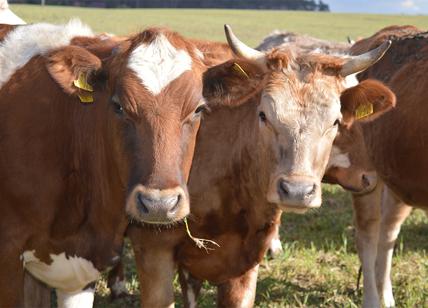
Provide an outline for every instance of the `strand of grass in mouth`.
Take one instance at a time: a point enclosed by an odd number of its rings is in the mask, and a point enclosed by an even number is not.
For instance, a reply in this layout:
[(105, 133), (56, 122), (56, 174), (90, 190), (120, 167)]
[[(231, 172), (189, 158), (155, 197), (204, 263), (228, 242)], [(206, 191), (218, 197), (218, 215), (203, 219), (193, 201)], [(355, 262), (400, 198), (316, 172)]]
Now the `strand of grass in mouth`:
[(208, 254), (209, 250), (213, 250), (216, 248), (211, 248), (207, 246), (210, 244), (211, 244), (215, 246), (220, 247), (220, 245), (214, 241), (206, 239), (198, 238), (195, 237), (191, 234), (188, 223), (187, 218), (184, 218), (185, 228), (186, 226), (186, 232), (190, 238), (194, 241), (197, 247), (201, 249), (205, 249)]

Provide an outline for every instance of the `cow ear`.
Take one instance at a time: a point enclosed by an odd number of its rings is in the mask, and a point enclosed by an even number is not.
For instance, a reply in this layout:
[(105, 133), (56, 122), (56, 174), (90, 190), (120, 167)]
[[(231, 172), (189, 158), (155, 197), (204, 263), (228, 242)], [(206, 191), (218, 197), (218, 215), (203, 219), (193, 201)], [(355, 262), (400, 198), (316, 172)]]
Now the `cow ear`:
[(392, 108), (395, 107), (396, 101), (395, 94), (387, 87), (382, 83), (378, 81), (369, 79), (364, 81), (353, 87), (346, 89), (341, 95), (341, 110), (343, 117), (342, 123), (348, 127), (349, 127), (356, 121), (371, 121)]
[(92, 95), (93, 89), (97, 82), (97, 73), (99, 72), (102, 65), (101, 60), (96, 56), (82, 47), (74, 46), (68, 46), (52, 52), (46, 56), (47, 58), (47, 69), (52, 78), (60, 85), (67, 94), (78, 96), (82, 102), (92, 102), (93, 100)]
[(205, 71), (203, 78), (203, 95), (207, 101), (210, 107), (223, 106), (228, 106), (233, 107), (238, 106), (247, 100), (261, 90), (264, 83), (265, 75), (263, 68), (253, 61), (239, 59), (235, 59), (213, 67)]

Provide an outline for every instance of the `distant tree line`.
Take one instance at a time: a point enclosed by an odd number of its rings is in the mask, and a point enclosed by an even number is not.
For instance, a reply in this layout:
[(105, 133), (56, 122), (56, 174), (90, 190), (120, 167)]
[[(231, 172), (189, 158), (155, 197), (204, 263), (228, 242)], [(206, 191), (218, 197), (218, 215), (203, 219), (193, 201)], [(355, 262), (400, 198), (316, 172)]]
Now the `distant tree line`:
[[(219, 8), (242, 9), (269, 9), (292, 10), (319, 11), (329, 11), (329, 6), (321, 0), (236, 0), (45, 0), (45, 4), (54, 5), (83, 6), (96, 7), (106, 7), (110, 8), (119, 7), (126, 7), (157, 8)], [(39, 4), (42, 0), (11, 0), (10, 3), (26, 3)]]

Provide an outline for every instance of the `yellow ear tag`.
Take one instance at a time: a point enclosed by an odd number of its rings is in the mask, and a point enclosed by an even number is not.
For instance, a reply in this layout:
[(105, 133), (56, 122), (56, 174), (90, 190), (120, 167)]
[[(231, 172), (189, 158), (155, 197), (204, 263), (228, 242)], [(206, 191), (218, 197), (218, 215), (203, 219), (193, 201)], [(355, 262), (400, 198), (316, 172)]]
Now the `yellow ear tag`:
[(86, 75), (80, 72), (79, 77), (77, 80), (74, 80), (73, 84), (78, 88), (86, 91), (93, 92), (93, 87), (89, 84), (87, 82)]
[(370, 115), (373, 113), (373, 104), (369, 103), (361, 105), (355, 110), (355, 118), (358, 119), (356, 120), (361, 119)]
[[(82, 73), (80, 73), (78, 79), (73, 81), (74, 86), (85, 91), (92, 92), (93, 92), (93, 87), (89, 84), (87, 82), (86, 75)], [(93, 97), (91, 93), (82, 92), (77, 95), (82, 103), (91, 103), (94, 101)]]
[(91, 93), (80, 93), (82, 94), (78, 94), (78, 96), (81, 102), (84, 103), (93, 103), (94, 101), (93, 97)]
[(244, 76), (248, 79), (250, 78), (249, 76), (239, 64), (235, 63), (233, 65), (233, 69), (237, 72)]

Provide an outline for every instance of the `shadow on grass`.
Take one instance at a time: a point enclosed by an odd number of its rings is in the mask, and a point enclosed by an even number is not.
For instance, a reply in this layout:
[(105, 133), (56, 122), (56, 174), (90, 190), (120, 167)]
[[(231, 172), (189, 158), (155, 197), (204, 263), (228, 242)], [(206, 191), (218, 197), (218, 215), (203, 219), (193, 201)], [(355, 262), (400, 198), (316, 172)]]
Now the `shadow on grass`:
[(326, 186), (323, 190), (323, 204), (321, 208), (309, 211), (303, 215), (287, 213), (283, 214), (281, 230), (280, 229), (281, 239), (285, 242), (298, 242), (299, 247), (312, 248), (314, 247), (320, 250), (325, 250), (350, 249), (355, 252), (353, 244), (354, 240), (352, 222), (352, 216), (351, 195), (340, 188), (330, 186)]
[[(258, 280), (257, 288), (256, 305), (258, 307), (263, 307), (267, 304), (281, 303), (281, 306), (286, 306), (295, 307), (299, 306), (304, 307), (332, 307), (332, 304), (330, 303), (332, 290), (331, 286), (327, 285), (314, 284), (310, 286), (300, 286), (297, 282), (283, 279), (276, 279), (269, 277)], [(353, 302), (358, 302), (362, 292), (357, 292), (353, 289), (348, 288), (337, 292), (337, 296), (344, 296)]]
[[(355, 253), (355, 243), (353, 221), (352, 199), (351, 194), (336, 186), (325, 185), (323, 191), (323, 204), (321, 208), (309, 211), (303, 215), (287, 213), (283, 214), (280, 232), (282, 242), (288, 243), (297, 242), (299, 247), (310, 248), (315, 248), (321, 250), (342, 250)], [(401, 243), (403, 251), (415, 251), (428, 250), (428, 241), (425, 240), (428, 233), (428, 219), (423, 211), (417, 210), (408, 217), (403, 225), (397, 244)]]

